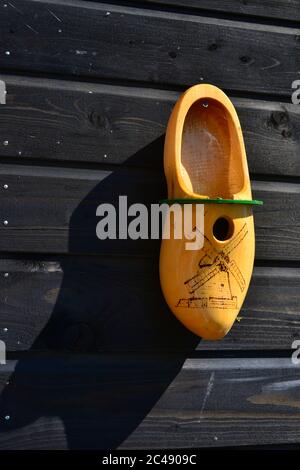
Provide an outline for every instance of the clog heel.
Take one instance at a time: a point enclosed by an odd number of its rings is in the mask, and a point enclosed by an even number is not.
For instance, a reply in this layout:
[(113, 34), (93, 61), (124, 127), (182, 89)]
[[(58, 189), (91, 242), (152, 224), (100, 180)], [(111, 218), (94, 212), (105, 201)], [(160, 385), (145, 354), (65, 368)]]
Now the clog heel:
[(172, 312), (188, 329), (205, 339), (215, 340), (224, 337), (232, 326), (240, 310), (249, 286), (253, 268), (255, 247), (254, 223), (252, 212), (252, 206), (263, 202), (252, 200), (251, 189), (246, 156), (241, 128), (234, 106), (226, 95), (217, 87), (205, 84), (193, 86), (184, 93), (176, 103), (169, 120), (166, 135), (164, 151), (164, 167), (168, 190), (167, 203), (191, 203), (194, 211), (196, 204), (204, 204), (203, 247), (196, 250), (186, 250), (186, 238), (176, 239), (173, 232), (175, 220), (171, 220), (170, 239), (162, 239), (160, 255), (160, 280), (163, 293)]

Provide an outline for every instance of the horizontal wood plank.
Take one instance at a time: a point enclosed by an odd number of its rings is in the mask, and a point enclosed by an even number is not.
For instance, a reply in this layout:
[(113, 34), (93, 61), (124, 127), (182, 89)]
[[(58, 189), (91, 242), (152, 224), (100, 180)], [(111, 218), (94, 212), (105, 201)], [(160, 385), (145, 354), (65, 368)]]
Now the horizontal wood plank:
[(300, 388), (299, 366), (292, 364), (291, 359), (186, 359), (181, 356), (129, 357), (123, 356), (101, 356), (33, 358), (10, 361), (0, 369), (0, 414), (5, 418), (0, 421), (0, 449), (82, 449), (93, 448), (97, 449), (170, 448), (188, 448), (293, 443), (300, 442), (300, 425), (298, 413)]
[(89, 2), (82, 2), (66, 0), (19, 0), (16, 8), (8, 2), (6, 8), (1, 8), (0, 25), (1, 30), (0, 67), (5, 70), (13, 70), (60, 74), (93, 78), (137, 81), (176, 86), (188, 86), (201, 82), (212, 83), (226, 89), (291, 96), (291, 82), (296, 79), (299, 68), (300, 29), (249, 23), (144, 9)]
[(161, 5), (162, 9), (165, 5), (178, 7), (191, 8), (201, 11), (221, 12), (229, 14), (234, 14), (267, 18), (272, 18), (280, 20), (285, 20), (300, 21), (300, 4), (299, 0), (266, 0), (262, 2), (259, 0), (244, 1), (246, 0), (143, 0), (143, 3), (151, 5), (152, 4)]
[[(160, 244), (159, 240), (138, 239), (99, 240), (96, 235), (96, 226), (101, 218), (96, 216), (96, 208), (103, 202), (114, 204), (118, 209), (119, 195), (127, 195), (129, 205), (137, 202), (145, 204), (149, 208), (151, 203), (156, 203), (166, 195), (165, 181), (162, 173), (135, 169), (95, 170), (73, 169), (1, 164), (0, 171), (1, 205), (0, 242), (0, 252), (8, 252), (75, 253), (96, 254), (137, 254), (158, 253)], [(292, 183), (277, 183), (256, 181), (252, 184), (254, 196), (265, 201), (264, 206), (255, 208), (256, 240), (256, 259), (300, 260), (300, 231), (298, 223), (300, 215), (300, 186)]]
[[(6, 84), (7, 94), (6, 105), (0, 106), (0, 121), (2, 140), (0, 144), (0, 156), (9, 158), (32, 159), (87, 163), (104, 163), (162, 169), (164, 137), (166, 125), (173, 106), (179, 95), (178, 92), (77, 82), (72, 82), (1, 75)], [(299, 157), (300, 137), (300, 107), (290, 104), (238, 98), (233, 98), (243, 129), (250, 171), (251, 173), (300, 176), (300, 161)]]
[(43, 350), (61, 350), (81, 352), (130, 351), (142, 352), (212, 350), (289, 350), (293, 341), (300, 338), (300, 269), (293, 268), (256, 267), (246, 299), (237, 321), (228, 335), (222, 340), (215, 342), (201, 340), (189, 332), (171, 313), (164, 300), (160, 289), (158, 273), (158, 258), (63, 258), (50, 261), (23, 259), (25, 260), (0, 259), (0, 340), (5, 341), (8, 351)]

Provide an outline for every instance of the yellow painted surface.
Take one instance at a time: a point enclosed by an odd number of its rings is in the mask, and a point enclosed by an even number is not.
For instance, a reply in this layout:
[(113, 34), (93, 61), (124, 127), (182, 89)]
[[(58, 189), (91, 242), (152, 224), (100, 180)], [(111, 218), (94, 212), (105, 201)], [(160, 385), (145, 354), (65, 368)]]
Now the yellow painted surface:
[[(204, 204), (204, 245), (202, 249), (191, 251), (186, 249), (186, 239), (174, 239), (171, 225), (171, 239), (162, 240), (160, 256), (160, 277), (163, 294), (172, 312), (189, 330), (206, 339), (220, 339), (229, 331), (240, 310), (249, 286), (253, 268), (255, 246), (254, 225), (251, 205), (233, 204)], [(164, 157), (164, 166), (168, 189), (168, 198), (195, 198), (252, 199), (251, 189), (243, 137), (238, 117), (231, 101), (221, 90), (211, 85), (201, 84), (188, 89), (177, 102), (170, 117), (166, 135)]]

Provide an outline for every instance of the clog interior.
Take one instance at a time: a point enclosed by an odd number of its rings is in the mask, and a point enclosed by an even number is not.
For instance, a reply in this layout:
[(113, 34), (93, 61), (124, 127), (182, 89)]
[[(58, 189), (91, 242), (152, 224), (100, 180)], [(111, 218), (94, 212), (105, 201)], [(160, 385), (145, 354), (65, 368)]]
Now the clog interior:
[(182, 175), (186, 189), (190, 192), (211, 197), (231, 198), (242, 190), (244, 179), (241, 150), (237, 132), (231, 117), (226, 108), (218, 101), (211, 99), (203, 99), (195, 102), (189, 110), (186, 116), (183, 129), (181, 152), (181, 165)]

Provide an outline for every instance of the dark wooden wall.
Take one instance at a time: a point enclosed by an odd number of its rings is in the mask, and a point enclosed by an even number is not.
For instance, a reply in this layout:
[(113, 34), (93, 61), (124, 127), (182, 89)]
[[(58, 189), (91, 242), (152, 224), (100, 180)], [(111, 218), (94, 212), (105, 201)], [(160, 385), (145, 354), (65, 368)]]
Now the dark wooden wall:
[[(172, 0), (124, 1), (112, 4), (79, 0), (0, 0), (0, 79), (6, 82), (7, 103), (0, 106), (0, 340), (6, 341), (9, 361), (0, 367), (0, 449), (99, 448), (171, 448), (300, 443), (300, 366), (291, 362), (292, 342), (300, 337), (300, 106), (291, 104), (291, 83), (300, 76), (300, 1), (218, 0)], [(162, 165), (164, 134), (168, 116), (179, 94), (190, 85), (203, 82), (212, 83), (227, 91), (236, 106), (243, 127), (254, 194), (265, 201), (264, 207), (255, 209), (257, 250), (253, 280), (239, 319), (227, 337), (219, 342), (205, 342), (187, 332), (168, 310), (161, 295), (158, 277), (159, 241), (122, 241), (100, 242), (95, 236), (96, 208), (101, 202), (115, 202), (119, 194), (127, 194), (130, 202), (155, 202), (166, 194)]]

